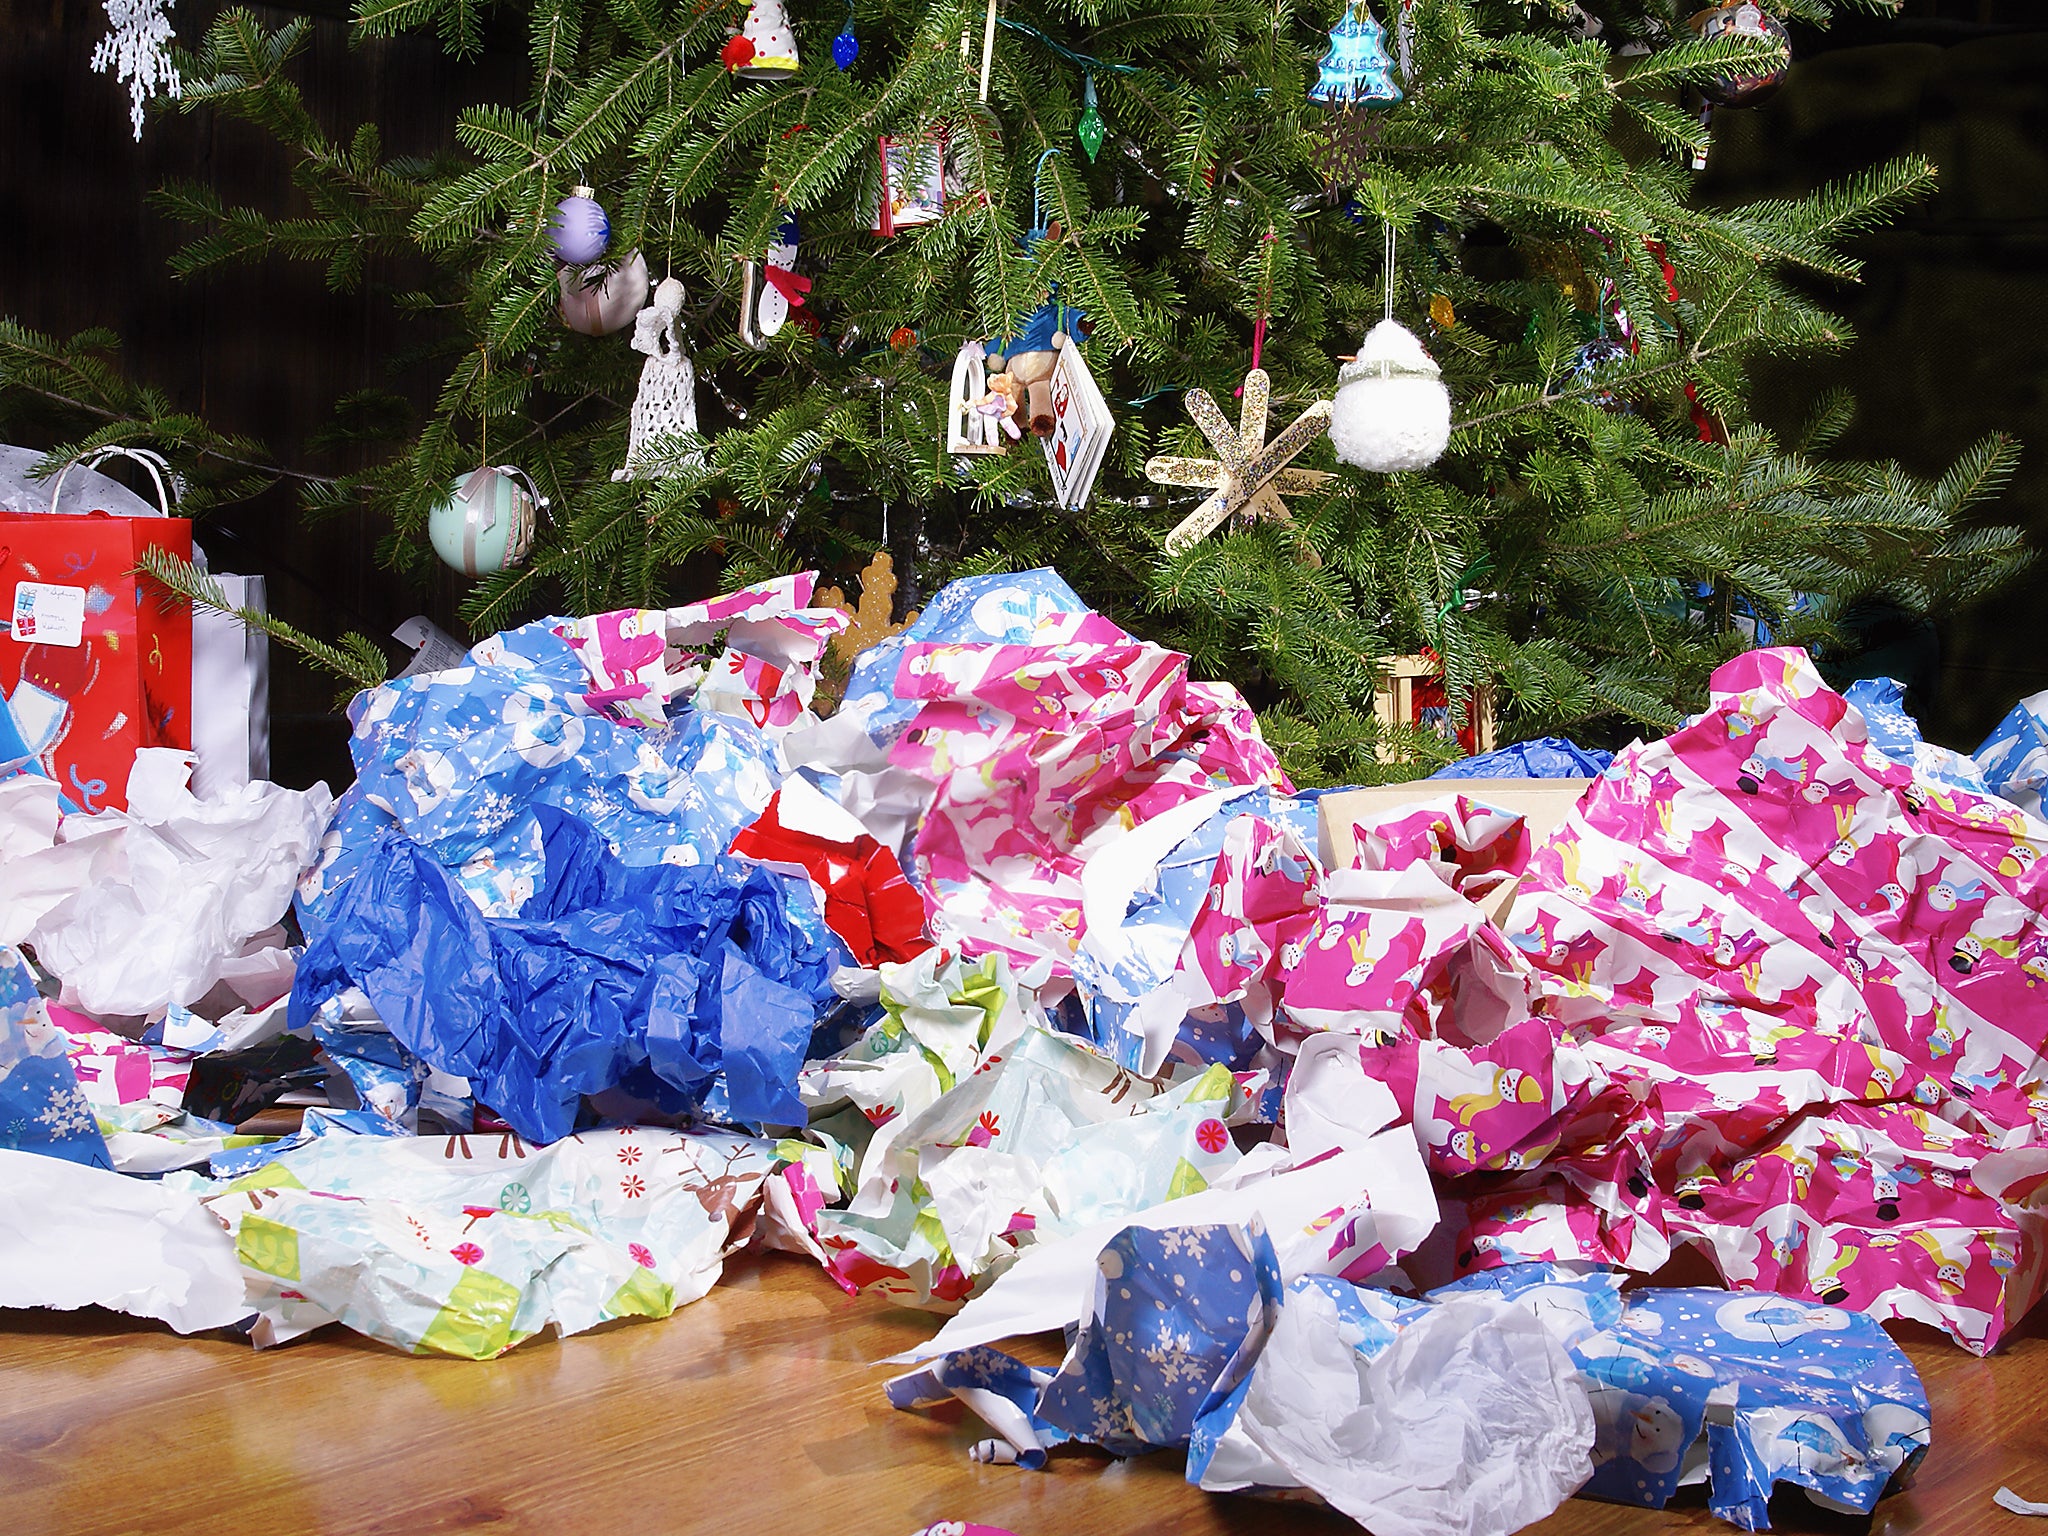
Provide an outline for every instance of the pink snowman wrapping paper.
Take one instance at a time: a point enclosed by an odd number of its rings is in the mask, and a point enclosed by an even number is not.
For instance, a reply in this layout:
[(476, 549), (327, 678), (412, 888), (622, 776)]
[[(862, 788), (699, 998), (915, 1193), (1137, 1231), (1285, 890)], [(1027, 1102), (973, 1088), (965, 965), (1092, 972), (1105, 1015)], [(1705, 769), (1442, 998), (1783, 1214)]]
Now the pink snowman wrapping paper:
[[(1486, 1008), (1438, 1012), (1386, 995), (1361, 1048), (1370, 1071), (1395, 1085), (1456, 1213), (1455, 1261), (1461, 1270), (1552, 1258), (1656, 1269), (1679, 1243), (1702, 1247), (1729, 1283), (1929, 1322), (1981, 1353), (2040, 1295), (2048, 1178), (2042, 1050), (2048, 1027), (2048, 880), (2036, 863), (2048, 829), (2008, 803), (1920, 780), (1867, 745), (1861, 720), (1796, 651), (1745, 654), (1716, 673), (1713, 707), (1669, 739), (1622, 753), (1557, 835), (1533, 855), (1504, 934), (1532, 998), (1522, 1017), (1494, 947), (1470, 943), (1419, 995), (1486, 997)], [(1284, 979), (1284, 1010), (1304, 1022), (1323, 1023), (1337, 984), (1306, 969)], [(1374, 911), (1366, 951), (1417, 975), (1408, 925), (1393, 929)]]

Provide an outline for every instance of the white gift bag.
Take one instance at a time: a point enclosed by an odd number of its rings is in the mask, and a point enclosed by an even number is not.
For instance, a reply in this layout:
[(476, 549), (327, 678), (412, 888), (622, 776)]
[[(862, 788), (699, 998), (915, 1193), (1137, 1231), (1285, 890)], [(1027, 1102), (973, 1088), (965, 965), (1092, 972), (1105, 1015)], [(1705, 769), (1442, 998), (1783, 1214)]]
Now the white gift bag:
[[(225, 613), (195, 607), (193, 618), (192, 740), (196, 763), (190, 787), (201, 800), (223, 795), (250, 783), (266, 780), (270, 772), (269, 637)], [(266, 578), (223, 574), (214, 576), (233, 605), (267, 613)]]

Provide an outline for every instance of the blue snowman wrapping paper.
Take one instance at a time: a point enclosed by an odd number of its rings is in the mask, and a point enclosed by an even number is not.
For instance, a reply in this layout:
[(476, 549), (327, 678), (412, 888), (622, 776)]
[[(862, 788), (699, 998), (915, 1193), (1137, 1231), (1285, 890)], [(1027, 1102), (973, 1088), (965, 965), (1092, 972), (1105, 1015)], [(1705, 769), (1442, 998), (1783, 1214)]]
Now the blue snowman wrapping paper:
[(299, 912), (309, 937), (317, 933), (344, 887), (387, 829), (396, 827), (451, 871), (483, 912), (491, 916), (516, 916), (542, 879), (544, 852), (535, 807), (549, 806), (591, 825), (626, 865), (699, 865), (715, 860), (766, 805), (780, 776), (769, 737), (742, 718), (683, 706), (665, 726), (630, 725), (590, 711), (585, 697), (592, 680), (575, 650), (548, 618), (481, 642), (462, 667), (396, 679), (357, 696), (349, 708), (357, 782), (343, 795), (315, 866), (300, 883)]
[(1487, 1270), (1429, 1293), (1432, 1301), (1489, 1290), (1529, 1305), (1566, 1347), (1584, 1380), (1597, 1425), (1593, 1475), (1583, 1494), (1661, 1509), (1681, 1484), (1708, 1481), (1712, 1512), (1746, 1530), (1768, 1530), (1768, 1500), (1778, 1482), (1801, 1487), (1821, 1506), (1866, 1515), (1895, 1477), (1908, 1477), (1928, 1449), (1931, 1427), (1926, 1394), (1909, 1359), (1866, 1314), (1776, 1296), (1701, 1288), (1620, 1290), (1620, 1274), (1574, 1276), (1553, 1265), (1533, 1264)]
[(18, 949), (0, 945), (0, 1147), (32, 1152), (109, 1170), (114, 1167), (91, 1105), (83, 1095), (69, 1052), (72, 1044), (64, 1032), (50, 1023), (41, 995)]

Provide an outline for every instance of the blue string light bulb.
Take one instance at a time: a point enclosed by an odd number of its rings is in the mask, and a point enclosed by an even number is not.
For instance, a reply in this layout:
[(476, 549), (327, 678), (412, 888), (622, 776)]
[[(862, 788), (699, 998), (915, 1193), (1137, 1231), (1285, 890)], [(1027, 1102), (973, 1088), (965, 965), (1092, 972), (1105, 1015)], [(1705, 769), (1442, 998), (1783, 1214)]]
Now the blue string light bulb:
[(859, 43), (853, 29), (853, 0), (849, 0), (846, 21), (841, 31), (831, 41), (831, 54), (836, 67), (843, 72), (849, 70), (859, 56)]
[(1353, 0), (1329, 35), (1330, 49), (1320, 62), (1319, 78), (1309, 91), (1309, 99), (1329, 108), (1340, 109), (1362, 104), (1390, 105), (1401, 101), (1404, 95), (1392, 78), (1393, 62), (1385, 48), (1385, 31), (1375, 18), (1365, 0)]

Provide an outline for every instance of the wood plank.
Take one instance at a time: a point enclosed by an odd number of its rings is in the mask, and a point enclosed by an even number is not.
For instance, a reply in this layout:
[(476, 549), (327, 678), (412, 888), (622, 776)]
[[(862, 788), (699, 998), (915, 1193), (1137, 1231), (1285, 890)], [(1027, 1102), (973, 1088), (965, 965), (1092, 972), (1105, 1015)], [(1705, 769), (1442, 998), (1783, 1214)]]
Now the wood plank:
[[(938, 1519), (980, 1520), (1030, 1536), (1170, 1531), (1190, 1535), (1356, 1531), (1326, 1510), (1205, 1494), (1183, 1482), (1180, 1456), (1161, 1454), (1118, 1465), (1092, 1453), (1059, 1453), (1046, 1473), (970, 1464), (966, 1448), (985, 1431), (957, 1409), (917, 1415), (888, 1409), (873, 1360), (928, 1336), (936, 1320), (871, 1299), (848, 1300), (805, 1261), (741, 1257), (713, 1293), (664, 1322), (627, 1324), (560, 1342), (539, 1340), (490, 1363), (411, 1358), (337, 1330), (263, 1354), (221, 1339), (187, 1339), (104, 1313), (0, 1313), (0, 1520), (9, 1536), (385, 1533), (745, 1530), (779, 1534), (825, 1529), (902, 1536)], [(2025, 1528), (1989, 1502), (2001, 1481), (2034, 1498), (2048, 1494), (2048, 1344), (2038, 1315), (1997, 1359), (1977, 1360), (1926, 1330), (1901, 1330), (1934, 1402), (1935, 1444), (1915, 1488), (1884, 1503), (1872, 1524), (1821, 1515), (1795, 1496), (1776, 1505), (1781, 1530), (2007, 1536)], [(1729, 1529), (1700, 1506), (1658, 1513), (1576, 1500), (1534, 1529), (1541, 1536), (1633, 1536)]]

